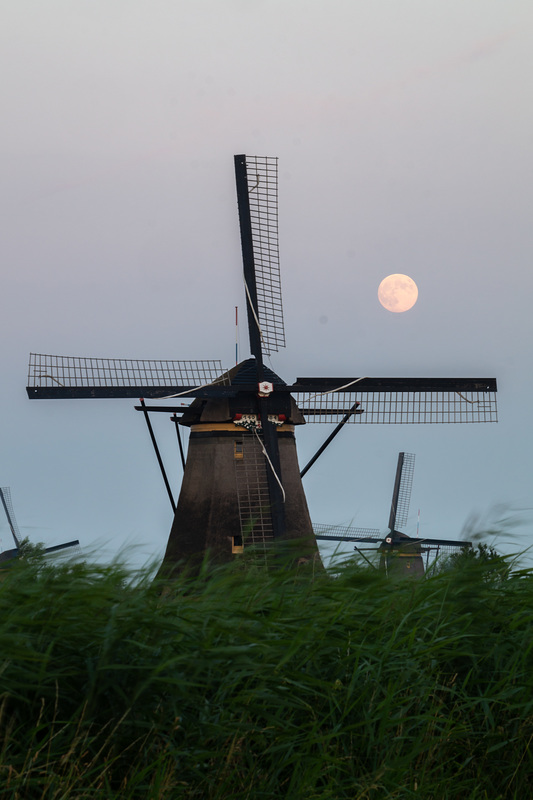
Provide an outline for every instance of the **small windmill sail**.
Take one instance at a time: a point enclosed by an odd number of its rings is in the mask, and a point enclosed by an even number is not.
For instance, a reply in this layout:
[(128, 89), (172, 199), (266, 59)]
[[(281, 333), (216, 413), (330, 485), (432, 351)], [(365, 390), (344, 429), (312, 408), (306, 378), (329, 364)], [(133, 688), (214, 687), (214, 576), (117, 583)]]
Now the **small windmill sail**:
[(398, 458), (397, 468), (391, 504), (391, 510), (389, 520), (389, 528), (391, 533), (395, 531), (397, 525), (400, 529), (407, 524), (414, 472), (415, 454), (400, 452)]
[[(8, 524), (15, 544), (14, 548), (0, 552), (0, 561), (7, 561), (19, 557), (21, 550), (21, 544), (22, 540), (15, 516), (9, 487), (4, 487), (0, 489), (0, 499), (5, 512)], [(44, 554), (50, 554), (59, 552), (69, 548), (79, 547), (79, 540), (74, 540), (66, 543), (49, 547), (44, 549)]]

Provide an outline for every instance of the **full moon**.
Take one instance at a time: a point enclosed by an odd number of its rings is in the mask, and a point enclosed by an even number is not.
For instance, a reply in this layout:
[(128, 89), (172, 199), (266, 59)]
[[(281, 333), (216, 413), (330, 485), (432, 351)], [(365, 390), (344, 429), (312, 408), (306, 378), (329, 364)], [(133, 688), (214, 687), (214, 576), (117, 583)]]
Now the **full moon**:
[(382, 306), (388, 310), (395, 313), (404, 312), (412, 308), (416, 302), (418, 297), (418, 289), (416, 284), (409, 276), (402, 274), (391, 274), (382, 280), (378, 289), (378, 299)]

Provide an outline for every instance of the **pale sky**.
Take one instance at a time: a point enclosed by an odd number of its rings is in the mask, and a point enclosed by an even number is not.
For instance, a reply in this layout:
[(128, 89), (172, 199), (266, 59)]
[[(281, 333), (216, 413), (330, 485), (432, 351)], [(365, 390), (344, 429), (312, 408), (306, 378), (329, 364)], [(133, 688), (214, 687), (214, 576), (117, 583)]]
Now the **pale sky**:
[[(245, 315), (232, 155), (240, 153), (279, 156), (280, 253), (287, 348), (272, 357), (272, 366), (287, 382), (301, 376), (457, 376), (498, 378), (498, 425), (349, 426), (303, 479), (314, 522), (386, 528), (398, 451), (417, 453), (408, 533), (415, 535), (418, 508), (422, 535), (457, 538), (470, 515), (495, 516), (499, 504), (525, 519), (517, 547), (533, 545), (531, 509), (532, 289), (533, 10), (529, 0), (428, 0), (230, 1), (49, 0), (45, 3), (0, 0), (0, 55), (2, 124), (1, 349), (2, 369), (0, 486), (10, 486), (21, 533), (50, 545), (73, 538), (107, 558), (123, 548), (133, 563), (161, 556), (171, 526), (171, 511), (143, 420), (130, 401), (28, 401), (25, 391), (28, 352), (125, 358), (218, 359), (230, 367), (234, 358), (234, 305)], [(388, 313), (377, 301), (378, 284), (389, 273), (408, 273), (418, 284), (419, 302), (405, 314)], [(158, 416), (156, 430), (177, 495), (181, 474), (174, 432), (165, 414)], [(297, 437), (301, 463), (306, 463), (331, 428), (309, 424)], [(3, 518), (0, 533), (2, 549), (12, 547)], [(243, 324), (241, 357), (248, 356)]]

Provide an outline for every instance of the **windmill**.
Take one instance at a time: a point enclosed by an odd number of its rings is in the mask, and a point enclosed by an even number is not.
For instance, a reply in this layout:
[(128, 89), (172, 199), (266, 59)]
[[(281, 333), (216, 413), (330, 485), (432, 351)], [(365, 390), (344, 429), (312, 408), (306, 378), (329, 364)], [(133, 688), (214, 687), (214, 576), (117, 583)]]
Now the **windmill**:
[[(273, 546), (296, 539), (295, 554), (299, 560), (313, 558), (318, 551), (301, 479), (295, 444), (295, 427), (306, 422), (337, 423), (337, 427), (307, 465), (307, 470), (346, 423), (457, 423), (497, 421), (495, 378), (298, 378), (289, 385), (264, 364), (264, 358), (285, 345), (278, 244), (278, 179), (277, 158), (237, 155), (234, 161), (251, 357), (225, 372), (218, 361), (168, 361), (86, 358), (30, 354), (27, 392), (30, 398), (144, 398), (179, 401), (194, 398), (186, 409), (172, 405), (147, 405), (143, 399), (138, 407), (145, 415), (163, 474), (174, 516), (162, 569), (168, 574), (185, 562), (201, 558), (209, 551), (215, 561), (227, 561), (249, 544), (266, 553)], [(174, 502), (148, 419), (150, 411), (171, 412), (173, 421), (191, 429), (179, 500)]]
[[(15, 516), (9, 487), (4, 487), (0, 489), (0, 497), (7, 519), (10, 530), (15, 544), (14, 548), (0, 552), (0, 562), (5, 561), (9, 561), (19, 556), (21, 549), (21, 538)], [(55, 553), (69, 548), (79, 546), (79, 539), (66, 543), (50, 547), (43, 549), (45, 554)]]
[(380, 568), (389, 574), (419, 576), (424, 575), (424, 563), (423, 556), (426, 555), (426, 570), (432, 553), (435, 557), (455, 551), (460, 548), (471, 547), (472, 542), (441, 539), (413, 538), (398, 530), (407, 525), (414, 472), (415, 454), (399, 452), (388, 524), (389, 532), (383, 537), (379, 529), (321, 525), (314, 525), (315, 534), (318, 541), (354, 542), (356, 550), (361, 551), (360, 544), (370, 544), (374, 546), (362, 549), (380, 552)]

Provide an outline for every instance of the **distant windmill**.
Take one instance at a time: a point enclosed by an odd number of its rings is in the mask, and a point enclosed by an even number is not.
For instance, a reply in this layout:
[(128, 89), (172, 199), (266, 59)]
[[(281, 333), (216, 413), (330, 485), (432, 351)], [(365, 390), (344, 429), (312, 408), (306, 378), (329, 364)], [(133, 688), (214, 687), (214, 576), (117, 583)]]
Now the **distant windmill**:
[[(7, 561), (19, 557), (21, 550), (21, 537), (16, 520), (12, 504), (10, 487), (4, 487), (0, 489), (0, 497), (7, 519), (15, 545), (14, 548), (0, 552), (0, 562)], [(55, 553), (69, 548), (79, 546), (79, 540), (75, 540), (67, 543), (45, 548), (43, 552), (47, 554)]]
[[(355, 543), (355, 549), (377, 550), (380, 554), (380, 568), (389, 573), (405, 575), (420, 576), (424, 574), (424, 565), (423, 556), (426, 555), (426, 567), (431, 553), (435, 557), (472, 546), (471, 542), (442, 539), (412, 538), (397, 529), (405, 527), (407, 523), (414, 472), (415, 454), (399, 452), (388, 525), (389, 531), (384, 538), (379, 529), (321, 525), (313, 526), (317, 540)], [(373, 548), (360, 548), (359, 544), (374, 544)]]
[[(251, 357), (224, 373), (219, 361), (133, 361), (31, 354), (27, 390), (29, 398), (149, 398), (161, 400), (195, 398), (190, 407), (140, 405), (150, 430), (174, 514), (174, 518), (162, 568), (166, 574), (209, 553), (215, 561), (227, 561), (249, 544), (266, 552), (276, 541), (299, 540), (296, 556), (311, 559), (318, 551), (299, 471), (294, 432), (296, 426), (309, 422), (338, 423), (337, 427), (305, 469), (309, 467), (346, 423), (456, 423), (497, 421), (495, 378), (299, 378), (289, 385), (264, 364), (264, 357), (285, 346), (279, 263), (277, 201), (278, 179), (277, 158), (237, 155), (234, 159)], [(188, 451), (178, 504), (174, 500), (149, 422), (149, 411), (171, 412), (180, 425), (190, 428)], [(213, 331), (215, 342), (221, 333)]]

